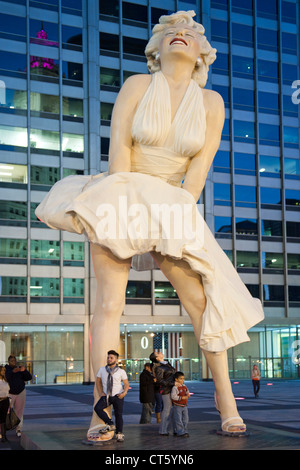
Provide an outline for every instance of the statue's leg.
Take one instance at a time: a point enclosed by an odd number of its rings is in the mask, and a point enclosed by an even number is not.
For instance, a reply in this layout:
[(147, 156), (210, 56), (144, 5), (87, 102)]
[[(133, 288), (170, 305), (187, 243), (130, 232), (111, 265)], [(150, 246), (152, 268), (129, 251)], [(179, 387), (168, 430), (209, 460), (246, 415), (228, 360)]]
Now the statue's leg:
[[(176, 260), (153, 251), (152, 255), (165, 275), (176, 290), (178, 296), (181, 302), (191, 319), (195, 335), (198, 343), (200, 342), (201, 331), (202, 327), (202, 318), (206, 305), (206, 301), (201, 276), (192, 271), (188, 263), (183, 260)], [(229, 378), (227, 354), (227, 350), (217, 353), (203, 350), (206, 360), (211, 371), (216, 391), (216, 395), (218, 406), (223, 422), (228, 418), (235, 417), (239, 417), (234, 396), (232, 392), (231, 383)], [(241, 425), (231, 426), (231, 432), (240, 430)]]
[[(95, 311), (93, 317), (90, 328), (91, 352), (91, 356), (93, 372), (95, 377), (100, 367), (106, 366), (107, 352), (112, 349), (117, 351), (120, 337), (120, 318), (124, 309), (126, 288), (131, 264), (131, 259), (121, 260), (117, 258), (106, 248), (95, 244), (91, 244), (91, 253), (97, 284)], [(93, 440), (93, 436), (98, 435), (98, 430), (102, 427), (103, 423), (93, 410), (93, 413), (88, 433), (88, 437)], [(96, 440), (107, 440), (113, 438), (113, 431), (98, 437)], [(94, 407), (99, 399), (99, 396), (95, 386), (94, 389)]]

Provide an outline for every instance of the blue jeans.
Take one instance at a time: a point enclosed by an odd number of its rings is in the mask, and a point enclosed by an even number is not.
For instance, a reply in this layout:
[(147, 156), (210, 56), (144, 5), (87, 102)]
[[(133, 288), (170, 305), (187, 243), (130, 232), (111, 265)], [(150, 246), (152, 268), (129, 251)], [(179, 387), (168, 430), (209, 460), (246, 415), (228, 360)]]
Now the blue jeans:
[(182, 407), (183, 406), (174, 405), (173, 407), (174, 419), (177, 435), (183, 435), (187, 433), (187, 428), (189, 420), (188, 411), (187, 405)]
[(155, 413), (160, 413), (162, 410), (163, 404), (162, 399), (162, 395), (158, 392), (156, 392), (155, 395)]
[(105, 424), (113, 425), (113, 422), (104, 410), (106, 408), (110, 405), (112, 405), (114, 410), (115, 417), (116, 423), (116, 433), (122, 433), (123, 427), (123, 409), (124, 399), (120, 399), (117, 395), (113, 396), (109, 396), (109, 405), (107, 405), (107, 396), (102, 396), (96, 404), (94, 409), (99, 418), (103, 420)]
[(173, 410), (171, 398), (170, 394), (165, 394), (167, 395), (162, 395), (163, 407), (163, 409), (161, 415), (161, 421), (159, 430), (159, 434), (167, 434), (170, 427), (174, 428), (173, 423)]

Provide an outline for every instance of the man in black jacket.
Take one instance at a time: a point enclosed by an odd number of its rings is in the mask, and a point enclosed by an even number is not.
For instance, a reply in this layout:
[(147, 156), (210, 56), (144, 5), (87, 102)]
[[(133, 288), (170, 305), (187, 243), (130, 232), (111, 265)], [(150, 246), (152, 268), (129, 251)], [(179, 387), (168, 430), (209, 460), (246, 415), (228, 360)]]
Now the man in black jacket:
[(11, 399), (11, 407), (13, 407), (16, 414), (20, 420), (20, 422), (16, 429), (16, 433), (18, 437), (20, 437), (23, 423), (23, 415), (25, 406), (26, 394), (25, 386), (25, 382), (32, 380), (32, 375), (26, 370), (24, 366), (17, 366), (16, 356), (10, 355), (8, 359), (8, 365), (5, 366), (6, 370), (6, 378), (10, 386), (9, 395)]
[(153, 367), (152, 371), (154, 376), (156, 379), (161, 391), (163, 403), (163, 410), (161, 414), (161, 421), (159, 431), (159, 435), (167, 436), (169, 427), (173, 424), (172, 413), (172, 403), (170, 394), (174, 383), (174, 374), (176, 371), (168, 361), (164, 359), (164, 354), (161, 352), (153, 352), (149, 358), (153, 363)]
[(144, 369), (140, 375), (140, 379), (139, 397), (142, 404), (142, 412), (140, 420), (140, 424), (144, 424), (151, 423), (151, 418), (154, 402), (155, 404), (154, 385), (154, 378), (151, 372), (151, 364), (147, 362), (144, 366)]

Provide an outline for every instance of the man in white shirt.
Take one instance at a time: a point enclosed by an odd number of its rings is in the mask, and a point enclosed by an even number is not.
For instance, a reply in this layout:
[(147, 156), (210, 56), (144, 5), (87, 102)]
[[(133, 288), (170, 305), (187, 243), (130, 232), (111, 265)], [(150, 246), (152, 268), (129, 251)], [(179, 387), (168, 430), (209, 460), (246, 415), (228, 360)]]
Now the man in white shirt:
[[(113, 350), (109, 350), (107, 358), (107, 365), (99, 369), (96, 378), (96, 387), (100, 397), (94, 408), (95, 412), (99, 417), (107, 426), (101, 430), (103, 432), (116, 430), (116, 436), (118, 441), (124, 441), (123, 426), (123, 408), (124, 398), (128, 391), (129, 387), (129, 383), (126, 372), (117, 365), (119, 354)], [(104, 410), (111, 405), (113, 406), (115, 417), (116, 425), (115, 427), (112, 420)]]

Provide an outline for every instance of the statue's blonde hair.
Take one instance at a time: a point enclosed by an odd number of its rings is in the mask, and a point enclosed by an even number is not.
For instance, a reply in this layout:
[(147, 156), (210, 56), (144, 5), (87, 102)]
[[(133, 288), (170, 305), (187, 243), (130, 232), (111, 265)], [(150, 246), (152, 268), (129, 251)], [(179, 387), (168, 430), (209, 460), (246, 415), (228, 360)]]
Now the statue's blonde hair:
[(159, 45), (161, 40), (162, 34), (164, 30), (175, 24), (186, 24), (193, 28), (196, 32), (200, 34), (201, 40), (201, 55), (203, 58), (203, 63), (199, 66), (195, 65), (195, 68), (191, 77), (203, 88), (207, 81), (209, 66), (216, 60), (216, 49), (212, 48), (204, 34), (205, 31), (204, 26), (192, 20), (196, 13), (192, 10), (188, 11), (179, 11), (170, 15), (164, 15), (159, 18), (159, 24), (155, 25), (152, 30), (153, 34), (148, 43), (145, 49), (145, 53), (147, 60), (147, 66), (150, 73), (154, 73), (160, 70), (160, 63), (155, 57), (159, 49)]

